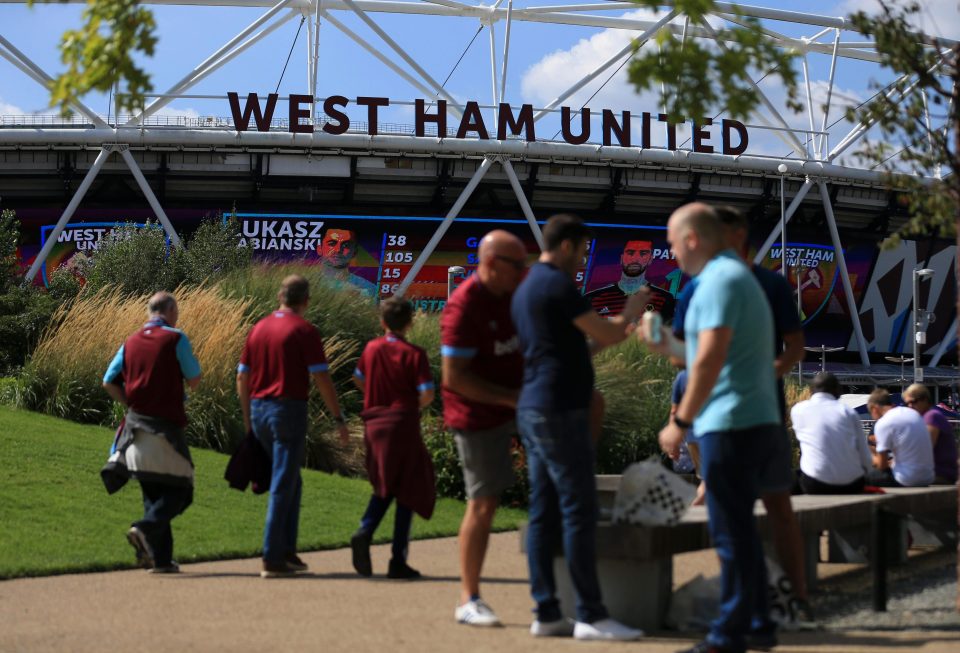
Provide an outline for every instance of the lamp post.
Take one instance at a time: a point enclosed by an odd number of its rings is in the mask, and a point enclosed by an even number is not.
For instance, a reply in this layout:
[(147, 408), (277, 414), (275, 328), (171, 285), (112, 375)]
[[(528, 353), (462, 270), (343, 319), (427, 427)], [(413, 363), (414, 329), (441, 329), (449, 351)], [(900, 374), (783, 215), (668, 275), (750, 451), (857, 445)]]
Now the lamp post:
[(459, 266), (449, 266), (447, 272), (448, 276), (447, 281), (447, 297), (448, 299), (453, 292), (466, 275), (465, 267)]
[(933, 278), (934, 269), (925, 268), (913, 270), (912, 281), (912, 300), (913, 308), (912, 312), (913, 322), (913, 383), (923, 383), (923, 370), (921, 364), (920, 345), (926, 344), (926, 333), (923, 327), (923, 322), (927, 312), (919, 307), (919, 283), (921, 279)]
[(820, 352), (821, 356), (821, 372), (825, 372), (826, 353), (839, 351), (844, 349), (844, 347), (831, 347), (821, 344), (820, 346), (814, 347), (805, 347), (805, 351), (816, 352)]
[(914, 361), (914, 358), (904, 356), (886, 356), (885, 359), (886, 360), (893, 363), (900, 363), (901, 367), (900, 378), (901, 393), (903, 392), (905, 379), (904, 372), (904, 367), (905, 363)]
[(780, 178), (780, 192), (781, 214), (781, 254), (782, 260), (781, 269), (782, 275), (786, 278), (788, 277), (787, 258), (786, 249), (787, 245), (785, 207), (785, 175), (788, 169), (786, 165), (782, 163), (777, 168)]

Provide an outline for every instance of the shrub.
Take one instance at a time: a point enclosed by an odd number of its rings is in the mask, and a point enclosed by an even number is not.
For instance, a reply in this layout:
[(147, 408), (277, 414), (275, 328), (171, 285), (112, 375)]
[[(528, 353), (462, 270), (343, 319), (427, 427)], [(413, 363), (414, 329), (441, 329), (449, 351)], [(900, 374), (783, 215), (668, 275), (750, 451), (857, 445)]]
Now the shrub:
[(670, 388), (676, 371), (665, 358), (649, 352), (633, 337), (623, 343), (604, 350), (595, 357), (596, 387), (604, 395), (606, 406), (602, 436), (597, 448), (597, 473), (618, 474), (631, 463), (659, 453), (657, 435), (669, 416)]
[(131, 295), (147, 295), (159, 290), (171, 291), (184, 284), (195, 286), (216, 280), (236, 270), (249, 268), (251, 252), (247, 247), (238, 246), (239, 228), (235, 219), (224, 220), (211, 218), (204, 220), (190, 237), (184, 240), (184, 248), (173, 248), (168, 246), (166, 233), (159, 224), (150, 222), (144, 228), (129, 224), (116, 229), (101, 241), (86, 274), (86, 282), (95, 291), (111, 286)]
[(86, 280), (91, 291), (98, 291), (108, 287), (114, 287), (129, 295), (147, 295), (159, 290), (172, 290), (178, 286), (182, 276), (176, 266), (170, 261), (165, 232), (155, 223), (148, 223), (146, 228), (139, 228), (132, 224), (125, 225), (114, 230), (100, 241)]
[(431, 373), (438, 390), (434, 402), (428, 407), (427, 412), (436, 415), (442, 415), (442, 393), (439, 391), (442, 379), (441, 370), (440, 314), (417, 311), (410, 329), (406, 335), (408, 341), (423, 348), (427, 353), (431, 367)]
[(0, 290), (4, 289), (13, 282), (18, 269), (17, 252), (20, 239), (20, 224), (14, 211), (6, 209), (0, 212)]
[(45, 329), (50, 325), (59, 304), (57, 297), (49, 294), (42, 289), (31, 286), (22, 287), (12, 284), (0, 293), (0, 374), (11, 374), (16, 372), (24, 363), (28, 355), (39, 341)]

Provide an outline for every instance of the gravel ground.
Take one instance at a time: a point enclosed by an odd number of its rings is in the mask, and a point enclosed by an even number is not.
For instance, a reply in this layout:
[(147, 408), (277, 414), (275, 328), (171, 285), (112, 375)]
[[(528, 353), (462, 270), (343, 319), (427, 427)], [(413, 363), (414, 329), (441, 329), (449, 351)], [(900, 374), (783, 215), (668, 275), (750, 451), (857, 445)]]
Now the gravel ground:
[(957, 556), (955, 552), (946, 551), (926, 554), (912, 558), (907, 565), (888, 569), (888, 600), (886, 612), (875, 612), (872, 608), (872, 581), (869, 569), (828, 580), (821, 585), (813, 600), (817, 618), (826, 630), (903, 630), (960, 630), (960, 615), (957, 611)]

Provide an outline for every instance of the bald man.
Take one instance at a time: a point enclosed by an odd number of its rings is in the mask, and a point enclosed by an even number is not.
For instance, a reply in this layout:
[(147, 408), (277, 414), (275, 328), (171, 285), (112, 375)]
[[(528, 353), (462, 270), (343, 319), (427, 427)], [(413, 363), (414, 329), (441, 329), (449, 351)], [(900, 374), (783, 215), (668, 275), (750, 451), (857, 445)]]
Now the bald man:
[[(127, 530), (127, 541), (133, 546), (139, 564), (153, 573), (177, 573), (179, 568), (173, 557), (173, 538), (170, 522), (191, 504), (193, 492), (194, 472), (185, 434), (187, 419), (184, 406), (184, 384), (194, 390), (200, 382), (201, 371), (186, 334), (176, 328), (179, 312), (175, 298), (169, 292), (157, 292), (148, 301), (148, 320), (144, 326), (127, 338), (114, 357), (103, 379), (103, 387), (112, 398), (126, 408), (123, 428), (116, 440), (113, 453), (101, 474), (110, 492), (116, 491), (129, 476), (139, 480), (143, 496), (144, 516)], [(121, 481), (115, 486), (111, 481)]]
[(474, 626), (500, 626), (501, 622), (494, 611), (481, 599), (479, 583), (493, 518), (501, 495), (514, 481), (511, 443), (516, 434), (515, 407), (522, 380), (522, 358), (510, 312), (511, 297), (526, 271), (526, 249), (518, 237), (504, 230), (494, 230), (481, 239), (478, 254), (479, 264), (475, 273), (457, 288), (448, 300), (441, 318), (442, 388), (445, 424), (453, 431), (462, 465), (468, 505), (459, 532), (461, 580), (461, 597), (455, 612), (456, 622)]
[(670, 423), (658, 434), (662, 450), (675, 459), (686, 430), (692, 428), (701, 453), (701, 471), (706, 487), (710, 531), (720, 557), (722, 597), (719, 617), (712, 623), (706, 639), (685, 653), (708, 653), (739, 652), (751, 648), (765, 650), (776, 645), (775, 626), (769, 617), (766, 570), (762, 544), (752, 509), (764, 486), (764, 471), (775, 467), (782, 426), (778, 407), (773, 349), (757, 345), (774, 340), (773, 315), (762, 289), (749, 268), (726, 245), (723, 230), (714, 210), (706, 204), (695, 203), (682, 206), (669, 218), (667, 235), (680, 269), (697, 280), (697, 289), (690, 301), (684, 321), (685, 341), (681, 343), (667, 327), (662, 330), (660, 342), (649, 346), (660, 353), (685, 359), (688, 376), (688, 387)]

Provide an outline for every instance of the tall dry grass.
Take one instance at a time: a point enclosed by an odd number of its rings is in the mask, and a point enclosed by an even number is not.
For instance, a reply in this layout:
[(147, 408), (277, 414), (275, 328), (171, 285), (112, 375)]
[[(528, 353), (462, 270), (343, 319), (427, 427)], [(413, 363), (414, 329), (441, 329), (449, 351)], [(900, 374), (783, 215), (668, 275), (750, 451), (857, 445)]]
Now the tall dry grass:
[[(147, 296), (127, 296), (115, 289), (109, 288), (82, 296), (67, 308), (60, 309), (52, 321), (54, 326), (45, 333), (13, 390), (15, 403), (27, 409), (37, 410), (76, 421), (109, 424), (117, 422), (122, 413), (101, 388), (102, 377), (111, 359), (127, 337), (141, 327), (146, 319)], [(215, 285), (176, 289), (180, 318), (177, 326), (188, 335), (202, 370), (202, 380), (197, 389), (189, 393), (186, 405), (189, 422), (186, 434), (191, 445), (229, 452), (243, 434), (242, 420), (235, 388), (236, 367), (246, 337), (255, 319), (251, 308), (252, 298), (225, 295)], [(356, 471), (355, 453), (335, 445), (331, 437), (332, 425), (320, 400), (312, 400), (307, 459), (312, 467), (336, 471)], [(335, 334), (324, 341), (332, 375), (350, 377), (359, 347), (355, 339)], [(356, 390), (341, 383), (340, 391), (345, 404), (356, 403)]]

